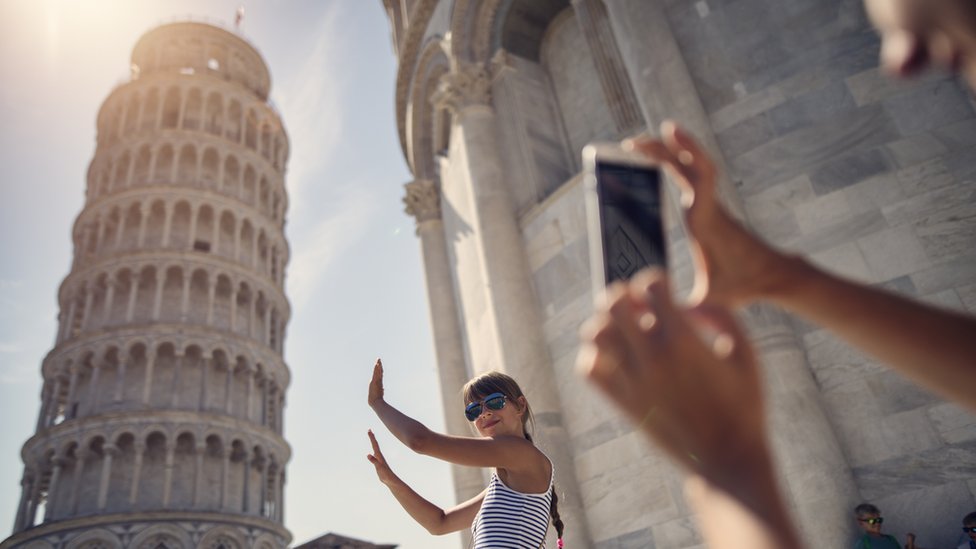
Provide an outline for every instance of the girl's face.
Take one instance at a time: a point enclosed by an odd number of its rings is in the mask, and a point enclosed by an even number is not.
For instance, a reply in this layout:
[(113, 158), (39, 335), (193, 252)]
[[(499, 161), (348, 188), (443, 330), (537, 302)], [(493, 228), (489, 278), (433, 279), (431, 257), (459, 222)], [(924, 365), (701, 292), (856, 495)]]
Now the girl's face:
[(513, 399), (505, 397), (503, 406), (499, 409), (492, 409), (493, 407), (485, 404), (485, 398), (474, 402), (481, 405), (481, 413), (473, 422), (476, 429), (481, 436), (488, 437), (503, 435), (510, 435), (520, 437), (524, 436), (523, 418), (525, 411), (524, 396)]

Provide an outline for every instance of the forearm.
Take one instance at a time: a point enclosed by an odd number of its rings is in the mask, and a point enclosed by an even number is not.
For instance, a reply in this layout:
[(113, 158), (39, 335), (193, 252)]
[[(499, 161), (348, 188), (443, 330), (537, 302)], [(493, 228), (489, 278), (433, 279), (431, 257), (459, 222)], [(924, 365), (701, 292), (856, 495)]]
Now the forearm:
[(686, 493), (690, 504), (699, 516), (700, 525), (707, 545), (712, 549), (748, 547), (756, 549), (777, 549), (787, 547), (802, 547), (778, 490), (770, 463), (766, 460), (762, 463), (753, 463), (755, 473), (750, 473), (748, 467), (737, 475), (724, 480), (721, 485), (703, 476), (690, 477), (686, 484)]
[(402, 443), (416, 452), (420, 452), (431, 431), (424, 425), (399, 411), (384, 400), (380, 399), (376, 402), (372, 403), (371, 407), (389, 431)]
[(430, 533), (434, 535), (441, 535), (447, 533), (445, 515), (443, 510), (421, 496), (397, 476), (385, 484), (406, 512)]
[(893, 293), (846, 280), (823, 271), (798, 258), (783, 257), (782, 283), (773, 289), (766, 297), (784, 308), (826, 327), (850, 343), (896, 369), (914, 381), (944, 396), (976, 410), (976, 394), (971, 389), (976, 386), (976, 318), (930, 306)]

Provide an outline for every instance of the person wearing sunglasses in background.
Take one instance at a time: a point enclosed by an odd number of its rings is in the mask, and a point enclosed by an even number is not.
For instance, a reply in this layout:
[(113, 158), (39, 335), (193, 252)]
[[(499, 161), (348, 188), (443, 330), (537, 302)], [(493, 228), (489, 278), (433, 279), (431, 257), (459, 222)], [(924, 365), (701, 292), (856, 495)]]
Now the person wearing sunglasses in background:
[(962, 527), (964, 539), (957, 547), (957, 549), (976, 549), (976, 510), (966, 515), (963, 519), (963, 525)]
[(413, 451), (459, 465), (478, 467), (490, 467), (494, 469), (487, 488), (474, 498), (445, 510), (426, 500), (394, 474), (382, 453), (372, 430), (368, 434), (373, 450), (368, 459), (375, 467), (379, 480), (386, 485), (407, 513), (432, 534), (439, 535), (471, 528), (474, 549), (505, 547), (532, 549), (542, 548), (550, 523), (556, 528), (558, 547), (562, 548), (563, 523), (559, 517), (552, 462), (534, 444), (527, 428), (532, 416), (529, 403), (515, 380), (503, 373), (489, 372), (469, 381), (462, 390), (465, 406), (463, 412), (480, 436), (476, 437), (451, 436), (434, 432), (390, 405), (384, 398), (382, 361), (376, 360), (368, 393), (368, 403), (390, 432)]
[[(859, 539), (853, 548), (857, 549), (903, 549), (895, 537), (881, 532), (882, 526), (884, 520), (878, 508), (871, 503), (860, 503), (854, 510), (858, 526), (865, 532)], [(915, 549), (915, 534), (909, 533), (906, 536), (906, 544), (904, 549)]]

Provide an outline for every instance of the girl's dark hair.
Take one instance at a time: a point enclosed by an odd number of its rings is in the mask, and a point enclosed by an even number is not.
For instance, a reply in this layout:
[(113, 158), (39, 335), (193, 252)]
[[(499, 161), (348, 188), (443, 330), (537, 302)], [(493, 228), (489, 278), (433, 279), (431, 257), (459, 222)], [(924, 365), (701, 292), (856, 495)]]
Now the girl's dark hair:
[[(490, 371), (468, 381), (462, 389), (462, 396), (465, 404), (479, 400), (493, 393), (501, 393), (505, 395), (507, 400), (514, 404), (521, 405), (518, 399), (525, 396), (516, 381), (511, 377), (503, 373), (495, 371)], [(550, 509), (551, 520), (559, 538), (563, 538), (564, 524), (560, 517), (558, 510), (558, 500), (557, 491), (554, 484)], [(522, 419), (524, 438), (534, 443), (529, 430), (529, 423), (534, 427), (534, 418), (526, 398), (524, 400), (524, 413)]]

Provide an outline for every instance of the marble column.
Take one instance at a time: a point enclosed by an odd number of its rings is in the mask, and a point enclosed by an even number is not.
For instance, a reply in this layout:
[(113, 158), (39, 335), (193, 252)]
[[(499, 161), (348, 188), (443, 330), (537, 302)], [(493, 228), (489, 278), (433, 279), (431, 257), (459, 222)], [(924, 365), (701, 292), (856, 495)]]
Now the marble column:
[(255, 379), (257, 372), (249, 364), (246, 371), (247, 381), (245, 400), (245, 419), (252, 422), (253, 410), (253, 406), (252, 402), (253, 398)]
[(133, 274), (131, 278), (131, 282), (126, 310), (126, 322), (128, 323), (132, 321), (134, 314), (140, 278), (137, 274)]
[(99, 408), (100, 380), (102, 367), (102, 362), (98, 356), (92, 360), (90, 384), (88, 398), (89, 404), (89, 415), (93, 415), (97, 413)]
[(201, 389), (198, 405), (198, 411), (207, 411), (208, 407), (209, 380), (210, 372), (210, 365), (211, 361), (210, 357), (201, 357), (200, 362), (202, 372)]
[(79, 375), (80, 366), (76, 364), (72, 364), (69, 368), (70, 375), (69, 386), (65, 406), (65, 419), (72, 419), (75, 415), (72, 404), (75, 399)]
[(147, 449), (146, 443), (137, 440), (134, 450), (134, 459), (132, 483), (130, 488), (129, 501), (130, 506), (135, 506), (138, 499), (138, 494), (141, 475), (141, 471), (145, 453)]
[(104, 444), (103, 449), (104, 455), (103, 460), (99, 488), (97, 504), (99, 511), (104, 510), (106, 506), (112, 468), (113, 458), (119, 454), (119, 450), (114, 444)]
[(230, 471), (231, 462), (233, 454), (233, 448), (223, 448), (221, 456), (222, 458), (221, 484), (220, 501), (220, 510), (227, 510), (229, 505)]
[(57, 491), (63, 467), (66, 463), (65, 458), (56, 456), (53, 460), (53, 466), (48, 488), (47, 500), (47, 504), (45, 508), (45, 513), (44, 522), (55, 518), (55, 510), (58, 504)]
[(115, 281), (110, 279), (107, 284), (106, 296), (103, 313), (102, 326), (108, 326), (112, 321), (111, 315), (115, 296)]
[(250, 487), (251, 465), (251, 456), (249, 452), (245, 451), (242, 461), (243, 475), (243, 479), (241, 511), (246, 514), (249, 510)]
[(22, 477), (20, 485), (22, 490), (20, 499), (18, 505), (13, 530), (14, 534), (24, 528), (25, 516), (27, 511), (30, 493), (32, 489), (33, 482), (33, 478), (27, 470), (25, 470)]
[(172, 491), (174, 463), (175, 451), (176, 447), (175, 443), (167, 441), (165, 453), (163, 488), (163, 494), (162, 505), (164, 509), (169, 507)]
[(233, 364), (227, 364), (226, 367), (227, 371), (226, 373), (224, 393), (224, 412), (229, 415), (232, 414), (233, 408), (233, 400), (232, 396), (234, 368)]
[(37, 511), (40, 501), (42, 482), (40, 469), (38, 467), (37, 473), (32, 484), (29, 498), (28, 509), (23, 526), (24, 529), (29, 528), (34, 525), (36, 519)]
[[(441, 212), (441, 195), (439, 186), (435, 181), (420, 179), (405, 185), (406, 193), (404, 200), (406, 212), (416, 218), (416, 233), (419, 237), (423, 259), (430, 318), (446, 426), (449, 434), (460, 436), (470, 436), (471, 432), (467, 421), (461, 413), (450, 413), (461, 409), (461, 389), (469, 377), (466, 369), (462, 329), (458, 313), (458, 308)], [(463, 502), (480, 493), (484, 487), (484, 479), (479, 468), (452, 465), (456, 502)]]
[(449, 156), (449, 180), (442, 169), (442, 188), (463, 187), (454, 197), (466, 196), (467, 203), (456, 206), (464, 217), (463, 221), (472, 227), (480, 269), (457, 273), (459, 286), (465, 276), (468, 287), (484, 287), (485, 316), (478, 319), (463, 319), (466, 325), (478, 320), (489, 325), (491, 330), (468, 338), (478, 337), (492, 340), (480, 349), (485, 356), (476, 356), (473, 348), (470, 358), (479, 370), (495, 367), (513, 376), (529, 394), (536, 420), (536, 439), (552, 459), (556, 471), (564, 471), (558, 478), (561, 488), (560, 510), (567, 523), (579, 526), (566, 537), (569, 545), (587, 545), (589, 538), (571, 456), (569, 436), (561, 421), (561, 406), (542, 327), (542, 320), (519, 225), (507, 178), (503, 174), (496, 127), (496, 113), (490, 102), (490, 76), (485, 66), (460, 63), (455, 70), (443, 76), (433, 97), (436, 107), (449, 109), (453, 116)]
[(152, 312), (151, 319), (155, 321), (159, 320), (165, 283), (166, 283), (166, 273), (157, 271), (155, 274), (155, 291)]
[(145, 374), (142, 397), (141, 399), (143, 406), (149, 406), (152, 387), (152, 382), (154, 374), (156, 357), (157, 354), (156, 349), (152, 349), (147, 353)]
[(172, 381), (171, 398), (171, 407), (175, 409), (179, 407), (180, 399), (180, 395), (182, 391), (182, 370), (184, 365), (185, 355), (182, 350), (175, 352), (174, 361), (174, 372)]
[(192, 506), (198, 509), (202, 497), (203, 483), (204, 478), (203, 475), (204, 459), (207, 449), (207, 444), (202, 442), (195, 446), (194, 492), (193, 493)]
[(91, 315), (91, 311), (93, 304), (94, 290), (91, 285), (86, 285), (84, 289), (85, 295), (82, 318), (79, 327), (81, 331), (88, 329), (88, 325)]
[(57, 418), (57, 414), (60, 403), (60, 396), (62, 384), (62, 380), (60, 376), (56, 375), (54, 382), (54, 386), (50, 396), (44, 423), (46, 426), (50, 426)]
[(74, 473), (72, 481), (71, 491), (68, 504), (69, 513), (73, 515), (77, 513), (80, 484), (86, 461), (93, 455), (88, 449), (80, 448), (76, 452), (76, 459), (74, 467)]
[(38, 432), (47, 425), (47, 417), (49, 406), (49, 404), (53, 391), (50, 380), (45, 380), (42, 387), (41, 396), (41, 407), (38, 415), (38, 419), (36, 425), (35, 432)]
[(120, 357), (117, 366), (116, 385), (113, 399), (117, 404), (123, 400), (125, 383), (125, 377), (127, 365), (127, 361), (126, 357)]

